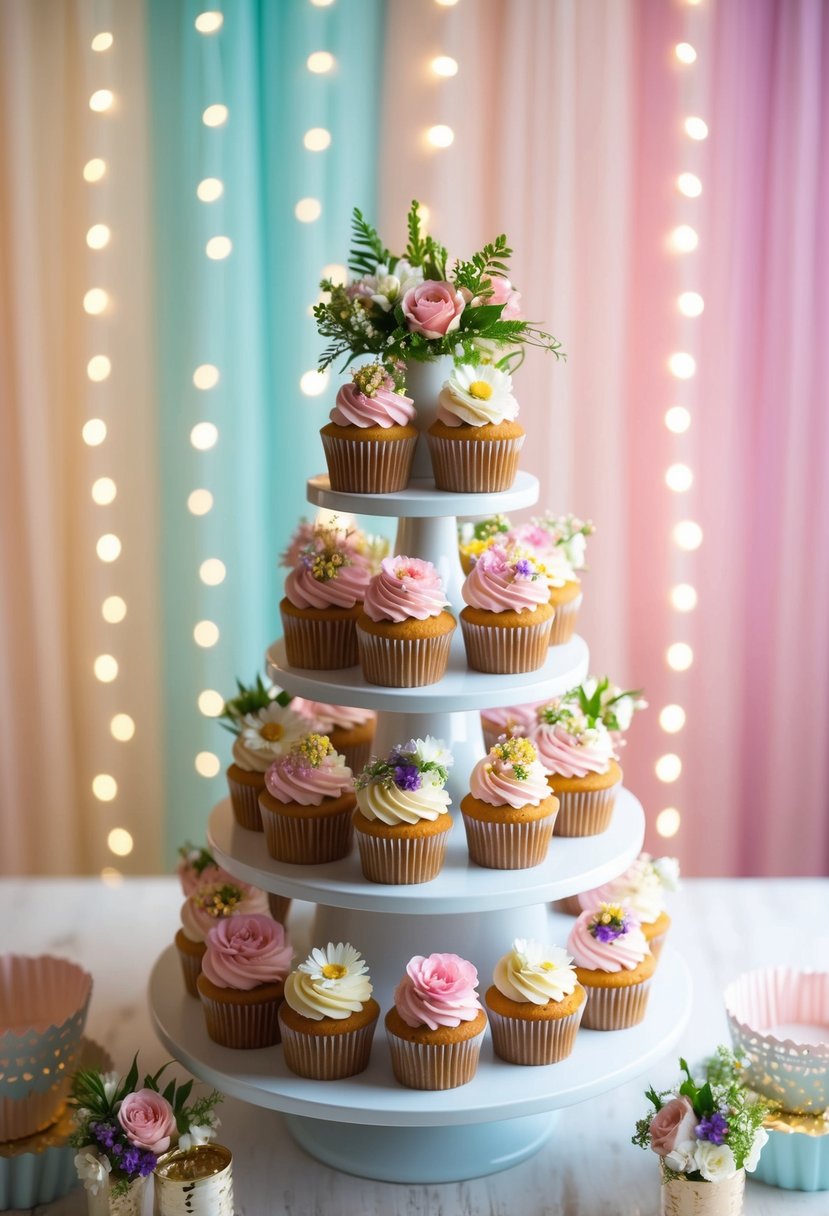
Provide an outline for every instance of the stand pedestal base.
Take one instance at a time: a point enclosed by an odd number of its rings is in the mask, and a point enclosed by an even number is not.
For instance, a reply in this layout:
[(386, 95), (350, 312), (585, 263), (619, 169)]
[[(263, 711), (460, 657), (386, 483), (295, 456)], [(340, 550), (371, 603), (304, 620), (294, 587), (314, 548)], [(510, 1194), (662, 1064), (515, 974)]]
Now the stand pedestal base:
[(537, 1152), (552, 1134), (558, 1112), (480, 1124), (435, 1127), (372, 1127), (287, 1115), (286, 1123), (295, 1141), (310, 1155), (329, 1166), (360, 1177), (395, 1183), (434, 1184), (466, 1180), (508, 1169)]

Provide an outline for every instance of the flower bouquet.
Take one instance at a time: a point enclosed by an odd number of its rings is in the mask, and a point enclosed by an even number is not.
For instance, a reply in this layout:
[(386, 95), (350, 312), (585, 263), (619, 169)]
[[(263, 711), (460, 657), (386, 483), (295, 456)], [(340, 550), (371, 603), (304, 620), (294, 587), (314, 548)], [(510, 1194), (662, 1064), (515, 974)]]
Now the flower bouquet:
[(755, 1170), (768, 1135), (761, 1125), (770, 1107), (742, 1085), (740, 1059), (721, 1046), (707, 1068), (707, 1079), (700, 1086), (694, 1081), (685, 1059), (679, 1059), (685, 1078), (675, 1091), (656, 1092), (652, 1087), (645, 1093), (655, 1109), (637, 1123), (632, 1143), (653, 1151), (660, 1157), (662, 1180), (661, 1216), (738, 1216), (742, 1209), (745, 1173)]
[(80, 1070), (73, 1076), (70, 1101), (75, 1108), (75, 1128), (70, 1141), (79, 1150), (75, 1158), (76, 1169), (88, 1193), (91, 1212), (110, 1212), (130, 1216), (141, 1211), (145, 1179), (154, 1172), (160, 1158), (172, 1148), (188, 1151), (211, 1140), (218, 1126), (215, 1108), (223, 1096), (216, 1091), (189, 1104), (193, 1081), (179, 1085), (174, 1081), (169, 1081), (162, 1093), (158, 1086), (166, 1065), (152, 1076), (146, 1076), (138, 1089), (139, 1075), (136, 1056), (127, 1075), (123, 1077), (95, 1069)]

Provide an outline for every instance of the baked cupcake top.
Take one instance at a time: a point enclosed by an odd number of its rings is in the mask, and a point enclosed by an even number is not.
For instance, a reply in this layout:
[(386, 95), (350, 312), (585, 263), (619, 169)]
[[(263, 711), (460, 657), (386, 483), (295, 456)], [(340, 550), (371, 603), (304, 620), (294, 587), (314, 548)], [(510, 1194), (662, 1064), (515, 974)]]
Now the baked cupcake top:
[(453, 953), (434, 953), (427, 957), (415, 955), (406, 966), (406, 974), (395, 989), (394, 996), (395, 1007), (402, 1020), (412, 1028), (423, 1026), (435, 1031), (440, 1027), (455, 1028), (462, 1022), (474, 1021), (482, 1008), (477, 994), (478, 974), (473, 964)]
[(206, 848), (196, 846), (188, 841), (178, 848), (179, 859), (176, 868), (183, 894), (188, 897), (201, 882), (214, 881), (220, 877), (221, 873), (220, 869), (212, 855)]
[(352, 382), (341, 386), (338, 392), (335, 405), (330, 414), (330, 421), (341, 426), (355, 426), (361, 428), (402, 426), (409, 425), (416, 414), (413, 400), (402, 393), (402, 383), (397, 384), (387, 368), (377, 363), (367, 364), (352, 372)]
[(425, 620), (430, 617), (439, 616), (448, 604), (440, 576), (432, 563), (421, 559), (404, 556), (386, 557), (382, 562), (380, 571), (369, 583), (365, 593), (363, 608), (366, 614), (374, 621), (402, 622), (408, 619)]
[(549, 588), (540, 568), (531, 556), (510, 552), (496, 544), (484, 551), (476, 562), (462, 587), (463, 600), (471, 607), (493, 612), (510, 611), (532, 611), (549, 601)]
[(293, 956), (292, 948), (287, 939), (282, 925), (267, 916), (254, 914), (235, 916), (217, 923), (208, 933), (205, 954), (202, 961), (202, 970), (208, 980), (220, 988), (248, 991), (265, 984), (270, 984), (282, 981), (288, 973)]
[(487, 756), (476, 763), (470, 777), (470, 793), (477, 799), (494, 806), (508, 805), (516, 809), (528, 805), (537, 806), (551, 794), (546, 777), (546, 770), (539, 760), (535, 747), (527, 738), (513, 737), (508, 739), (500, 740), (491, 748)]
[(602, 903), (598, 908), (580, 913), (568, 937), (567, 947), (577, 966), (585, 969), (609, 972), (635, 969), (651, 952), (637, 920), (629, 909), (623, 905)]
[(198, 885), (183, 903), (180, 914), (183, 932), (187, 938), (194, 942), (204, 942), (210, 930), (221, 920), (243, 915), (260, 914), (269, 915), (267, 893), (234, 877), (220, 869), (217, 877), (212, 877)]
[(296, 697), (291, 703), (293, 709), (310, 723), (313, 730), (322, 734), (328, 734), (334, 729), (348, 730), (376, 720), (376, 712), (369, 709), (355, 708), (308, 700)]
[(509, 374), (490, 364), (460, 364), (455, 366), (442, 387), (438, 400), (437, 420), (451, 427), (463, 425), (479, 426), (512, 421), (517, 417), (519, 406), (512, 393), (512, 381)]
[(577, 976), (571, 964), (574, 959), (561, 947), (547, 945), (531, 939), (515, 939), (511, 950), (498, 961), (493, 972), (493, 983), (500, 993), (509, 1000), (542, 1006), (551, 1001), (560, 1001), (573, 993), (577, 985)]
[(342, 1020), (360, 1011), (371, 996), (372, 988), (366, 963), (356, 949), (348, 943), (329, 944), (324, 948), (313, 948), (308, 958), (285, 980), (285, 1002), (300, 1016), (316, 1021), (328, 1018)]
[(337, 798), (352, 787), (352, 770), (345, 762), (345, 758), (337, 752), (327, 736), (309, 732), (293, 745), (289, 752), (272, 763), (265, 775), (265, 784), (268, 791), (280, 802), (304, 805), (317, 805), (324, 797)]
[(673, 857), (654, 858), (644, 851), (628, 869), (616, 878), (592, 890), (580, 893), (578, 897), (582, 910), (594, 909), (601, 903), (624, 903), (642, 924), (653, 924), (664, 911), (666, 891), (677, 890), (679, 875), (679, 861)]
[(542, 762), (550, 773), (569, 778), (581, 778), (590, 773), (606, 774), (615, 756), (614, 745), (607, 729), (601, 719), (586, 715), (579, 706), (557, 699), (538, 710), (536, 727), (531, 736)]
[(426, 739), (413, 739), (392, 749), (386, 760), (374, 758), (355, 779), (358, 808), (365, 818), (392, 826), (435, 820), (447, 813), (452, 800), (445, 787), (453, 758), (443, 742), (427, 735)]
[(371, 574), (369, 565), (343, 537), (341, 529), (332, 524), (318, 523), (313, 528), (311, 541), (300, 552), (297, 564), (287, 577), (285, 583), (285, 595), (294, 607), (302, 609), (351, 608), (363, 599)]

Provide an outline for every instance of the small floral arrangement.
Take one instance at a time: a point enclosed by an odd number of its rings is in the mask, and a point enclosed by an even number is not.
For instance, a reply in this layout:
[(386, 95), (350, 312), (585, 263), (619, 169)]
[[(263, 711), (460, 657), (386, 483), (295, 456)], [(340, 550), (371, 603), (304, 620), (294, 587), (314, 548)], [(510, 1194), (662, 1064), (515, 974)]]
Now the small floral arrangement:
[(356, 789), (363, 789), (371, 783), (379, 783), (407, 791), (416, 791), (424, 787), (437, 786), (443, 788), (448, 778), (448, 771), (455, 760), (444, 742), (427, 735), (425, 739), (414, 739), (393, 748), (386, 759), (373, 758), (355, 780)]
[(187, 1150), (212, 1139), (219, 1124), (214, 1110), (223, 1097), (218, 1091), (189, 1103), (193, 1080), (180, 1084), (170, 1080), (162, 1093), (158, 1086), (166, 1064), (153, 1076), (145, 1076), (142, 1087), (138, 1088), (139, 1075), (136, 1056), (126, 1077), (93, 1069), (79, 1071), (73, 1076), (70, 1099), (75, 1108), (74, 1129), (69, 1142), (80, 1150), (75, 1157), (76, 1169), (87, 1190), (95, 1195), (108, 1181), (112, 1196), (125, 1193), (132, 1182), (153, 1172), (160, 1157), (172, 1147)]
[(586, 715), (577, 701), (568, 701), (563, 697), (559, 697), (537, 709), (537, 719), (540, 724), (552, 726), (561, 725), (568, 735), (575, 737), (585, 736), (590, 730), (600, 732), (606, 730), (600, 717)]
[(484, 571), (488, 570), (508, 577), (514, 580), (519, 579), (536, 580), (544, 574), (544, 567), (528, 552), (518, 549), (509, 550), (497, 544), (492, 544), (481, 554), (477, 564)]
[(538, 759), (537, 751), (533, 744), (527, 738), (515, 737), (499, 739), (491, 749), (489, 755), (505, 765), (509, 765), (515, 778), (520, 781), (528, 780), (531, 774), (529, 769)]
[(292, 699), (291, 694), (268, 687), (263, 682), (261, 676), (257, 675), (255, 681), (249, 685), (244, 684), (236, 677), (237, 692), (235, 696), (225, 701), (222, 713), (218, 717), (219, 724), (231, 733), (237, 736), (242, 733), (245, 719), (252, 715), (256, 716), (274, 704), (282, 708), (286, 707)]
[(730, 1179), (740, 1169), (754, 1171), (768, 1135), (761, 1125), (770, 1107), (741, 1083), (741, 1060), (721, 1045), (707, 1067), (706, 1081), (700, 1085), (695, 1081), (684, 1059), (679, 1062), (685, 1078), (676, 1091), (656, 1092), (652, 1087), (645, 1092), (654, 1109), (649, 1115), (637, 1122), (632, 1142), (640, 1147), (654, 1151), (660, 1157), (665, 1180), (682, 1176), (692, 1181), (720, 1182)]
[(638, 923), (631, 915), (629, 909), (619, 904), (601, 903), (592, 916), (587, 927), (589, 932), (594, 939), (602, 943), (609, 943), (626, 934)]
[(635, 712), (647, 708), (647, 701), (642, 698), (643, 689), (631, 690), (623, 690), (610, 682), (606, 675), (600, 680), (593, 678), (570, 690), (561, 698), (562, 702), (577, 704), (582, 712), (588, 720), (601, 721), (608, 730), (614, 732), (623, 732), (629, 729)]
[(390, 368), (402, 360), (426, 361), (450, 354), (460, 362), (478, 364), (500, 354), (499, 366), (520, 363), (525, 345), (538, 346), (563, 359), (560, 342), (533, 323), (520, 318), (520, 298), (510, 282), (507, 262), (513, 253), (502, 234), (467, 261), (456, 260), (450, 268), (447, 250), (431, 236), (423, 233), (419, 202), (414, 200), (407, 217), (408, 239), (403, 255), (392, 254), (358, 208), (353, 209), (353, 241), (348, 266), (356, 277), (346, 286), (324, 278), (319, 287), (329, 298), (314, 307), (319, 334), (330, 341), (319, 360), (322, 371), (343, 354), (350, 360), (364, 352), (379, 355)]
[(319, 769), (328, 758), (338, 755), (328, 736), (318, 733), (312, 732), (306, 734), (292, 745), (287, 753), (275, 760), (272, 767), (289, 775), (302, 778), (314, 770)]
[[(372, 573), (376, 573), (381, 560), (389, 554), (390, 544), (386, 537), (366, 533), (357, 527), (340, 523), (338, 527), (338, 543), (352, 553), (362, 558), (368, 565)], [(280, 557), (280, 565), (292, 570), (297, 566), (303, 553), (314, 544), (315, 532), (321, 521), (313, 522), (302, 518), (291, 537), (287, 547)]]
[(353, 564), (354, 556), (354, 548), (349, 542), (350, 533), (338, 525), (336, 517), (329, 522), (319, 521), (313, 525), (309, 541), (299, 554), (299, 564), (307, 569), (316, 580), (325, 582), (337, 577), (341, 569)]

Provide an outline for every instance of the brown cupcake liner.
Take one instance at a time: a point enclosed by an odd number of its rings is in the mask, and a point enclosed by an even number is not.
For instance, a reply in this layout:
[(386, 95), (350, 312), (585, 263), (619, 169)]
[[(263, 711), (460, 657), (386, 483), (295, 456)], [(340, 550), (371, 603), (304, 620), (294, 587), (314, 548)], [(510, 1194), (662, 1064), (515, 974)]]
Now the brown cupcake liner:
[(580, 607), (583, 600), (583, 592), (569, 602), (555, 606), (555, 613), (549, 641), (549, 646), (554, 646), (564, 644), (570, 640), (574, 633)]
[(554, 911), (562, 913), (571, 916), (579, 916), (582, 910), (578, 895), (572, 895), (553, 901), (552, 907)]
[(517, 473), (521, 449), (525, 436), (496, 440), (473, 440), (449, 439), (427, 435), (435, 483), (438, 489), (453, 492), (493, 493), (510, 489)]
[(528, 1066), (547, 1065), (563, 1060), (571, 1054), (587, 1002), (583, 1000), (578, 1009), (568, 1016), (559, 1019), (535, 1020), (507, 1017), (491, 1009), (487, 1009), (495, 1054), (511, 1063)]
[(360, 1073), (368, 1066), (373, 1038), (377, 1023), (376, 1017), (367, 1025), (342, 1034), (307, 1034), (293, 1029), (280, 1019), (284, 1062), (294, 1074), (310, 1079), (323, 1080), (340, 1079)]
[(476, 1073), (482, 1043), (485, 1033), (485, 1028), (472, 1038), (444, 1044), (421, 1043), (400, 1038), (392, 1033), (387, 1033), (393, 1071), (397, 1080), (408, 1088), (424, 1090), (444, 1090), (458, 1087), (471, 1081)]
[(339, 749), (347, 764), (355, 775), (364, 768), (371, 758), (373, 739), (361, 743), (344, 745)]
[(207, 1031), (210, 1038), (221, 1046), (237, 1049), (255, 1049), (274, 1045), (280, 1043), (280, 1030), (278, 1015), (281, 1000), (272, 998), (252, 1003), (218, 1001), (199, 993), (204, 1012)]
[(249, 830), (261, 832), (263, 828), (258, 799), (259, 792), (264, 786), (264, 779), (261, 787), (237, 782), (228, 775), (227, 778), (234, 818), (239, 825)]
[(534, 671), (543, 666), (547, 658), (549, 645), (549, 637), (554, 621), (554, 616), (531, 625), (512, 627), (485, 625), (467, 621), (462, 614), (460, 618), (468, 665), (475, 670), (493, 674), (510, 674)]
[(306, 817), (283, 815), (264, 805), (260, 805), (267, 850), (271, 857), (279, 861), (298, 865), (320, 864), (338, 860), (348, 855), (352, 842), (352, 804), (336, 814), (316, 815), (310, 814)]
[(298, 617), (282, 612), (283, 631), (288, 665), (299, 669), (316, 670), (338, 670), (357, 665), (358, 660), (356, 625), (356, 617), (323, 620), (306, 617)]
[(560, 803), (559, 811), (554, 830), (556, 836), (567, 837), (584, 837), (598, 835), (605, 831), (610, 824), (618, 792), (621, 782), (617, 782), (612, 786), (602, 790), (582, 791), (555, 791)]
[(328, 468), (331, 489), (335, 491), (358, 493), (389, 493), (404, 489), (408, 484), (418, 436), (393, 440), (356, 441), (328, 435), (323, 432), (321, 436)]
[(438, 682), (444, 675), (449, 659), (452, 631), (439, 636), (420, 638), (389, 638), (360, 629), (357, 631), (360, 661), (364, 677), (371, 684), (389, 687), (418, 687)]
[(203, 954), (195, 955), (178, 950), (184, 984), (189, 995), (195, 998), (199, 997), (197, 985), (198, 978), (201, 973)]
[(449, 832), (444, 831), (434, 835), (412, 838), (396, 838), (370, 835), (356, 830), (362, 873), (371, 882), (398, 885), (423, 883), (434, 879), (440, 871), (446, 854)]
[(268, 901), (270, 913), (274, 920), (284, 925), (286, 921), (292, 903), (292, 899), (276, 893), (268, 893)]
[(629, 1028), (642, 1022), (645, 1017), (651, 981), (650, 977), (636, 984), (616, 987), (594, 987), (585, 985), (587, 993), (587, 999), (583, 1020), (583, 1024), (586, 1029), (605, 1031)]
[(483, 867), (497, 869), (520, 869), (531, 868), (543, 863), (546, 857), (558, 811), (544, 818), (523, 822), (502, 823), (491, 821), (482, 821), (463, 814), (469, 855), (474, 862)]

